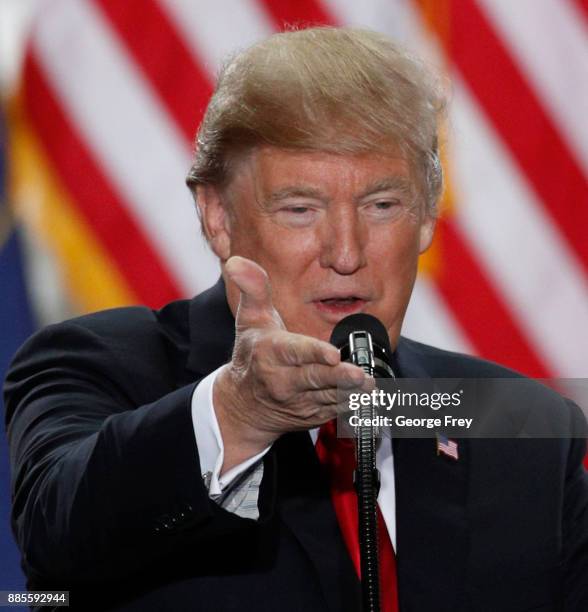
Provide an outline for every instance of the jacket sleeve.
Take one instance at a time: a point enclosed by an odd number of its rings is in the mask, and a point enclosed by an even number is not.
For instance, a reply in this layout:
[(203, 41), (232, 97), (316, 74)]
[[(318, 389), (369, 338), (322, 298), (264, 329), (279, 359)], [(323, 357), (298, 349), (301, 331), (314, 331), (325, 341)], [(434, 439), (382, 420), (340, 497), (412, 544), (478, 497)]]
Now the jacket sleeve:
[(101, 582), (133, 573), (157, 559), (191, 549), (220, 535), (251, 528), (252, 521), (227, 512), (211, 501), (202, 480), (190, 409), (191, 397), (197, 381), (167, 393), (147, 403), (137, 403), (142, 392), (134, 388), (133, 361), (124, 362), (109, 340), (82, 326), (72, 322), (49, 327), (35, 335), (18, 351), (5, 382), (6, 422), (10, 448), (13, 500), (12, 525), (29, 575), (54, 584)]

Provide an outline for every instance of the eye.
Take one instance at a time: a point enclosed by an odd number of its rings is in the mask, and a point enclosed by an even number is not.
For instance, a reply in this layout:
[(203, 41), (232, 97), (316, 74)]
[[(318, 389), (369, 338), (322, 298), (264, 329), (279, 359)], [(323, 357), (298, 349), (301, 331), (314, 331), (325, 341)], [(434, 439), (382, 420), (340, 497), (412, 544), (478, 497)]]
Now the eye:
[(310, 226), (316, 219), (318, 212), (315, 207), (302, 204), (292, 204), (281, 207), (276, 213), (275, 218), (279, 223), (289, 226), (296, 227), (301, 227)]
[(374, 203), (375, 208), (379, 210), (388, 210), (396, 205), (400, 205), (398, 201), (380, 201), (382, 202), (378, 202)]
[(385, 198), (366, 203), (364, 209), (365, 213), (370, 216), (380, 219), (388, 220), (396, 217), (403, 211), (403, 204), (400, 199), (392, 198)]
[(282, 209), (291, 213), (299, 215), (306, 213), (310, 210), (310, 208), (305, 206), (291, 206), (284, 209)]

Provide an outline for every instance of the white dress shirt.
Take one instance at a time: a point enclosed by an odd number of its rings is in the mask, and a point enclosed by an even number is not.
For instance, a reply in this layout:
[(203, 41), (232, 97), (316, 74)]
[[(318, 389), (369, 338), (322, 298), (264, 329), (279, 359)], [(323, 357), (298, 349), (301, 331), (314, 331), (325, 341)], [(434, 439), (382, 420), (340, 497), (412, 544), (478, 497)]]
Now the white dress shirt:
[[(257, 503), (259, 487), (263, 473), (263, 462), (259, 460), (269, 451), (270, 447), (220, 475), (224, 457), (224, 446), (213, 403), (213, 384), (223, 365), (202, 380), (193, 392), (191, 408), (193, 424), (203, 478), (208, 487), (210, 497), (219, 503), (223, 508), (249, 518), (258, 518)], [(389, 438), (383, 438), (377, 448), (377, 466), (380, 472), (381, 485), (378, 497), (378, 502), (394, 548), (396, 551), (395, 504), (395, 487), (392, 445)], [(309, 432), (315, 444), (318, 436), (318, 427)]]

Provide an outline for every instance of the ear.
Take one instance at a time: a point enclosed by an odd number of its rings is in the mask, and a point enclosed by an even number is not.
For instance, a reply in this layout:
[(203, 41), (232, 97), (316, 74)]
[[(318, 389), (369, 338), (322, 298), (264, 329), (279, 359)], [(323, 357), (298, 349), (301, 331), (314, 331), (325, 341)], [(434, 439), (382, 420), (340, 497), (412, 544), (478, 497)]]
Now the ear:
[(213, 251), (223, 263), (230, 257), (231, 251), (230, 215), (222, 199), (221, 193), (217, 187), (213, 185), (198, 185), (196, 188), (196, 203), (199, 209), (203, 229), (206, 237), (210, 244)]
[(419, 232), (419, 253), (421, 254), (425, 252), (430, 246), (432, 242), (436, 225), (436, 218), (430, 215), (426, 214), (421, 224)]

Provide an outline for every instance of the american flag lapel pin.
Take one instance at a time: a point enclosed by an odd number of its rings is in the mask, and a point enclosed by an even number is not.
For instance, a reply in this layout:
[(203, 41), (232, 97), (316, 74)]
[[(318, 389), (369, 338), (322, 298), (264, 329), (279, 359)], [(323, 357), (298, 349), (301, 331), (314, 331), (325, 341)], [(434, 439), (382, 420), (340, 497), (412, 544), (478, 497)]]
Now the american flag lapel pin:
[(438, 456), (442, 454), (447, 456), (457, 461), (459, 458), (458, 446), (457, 442), (449, 439), (443, 435), (437, 433), (436, 440), (436, 452)]

